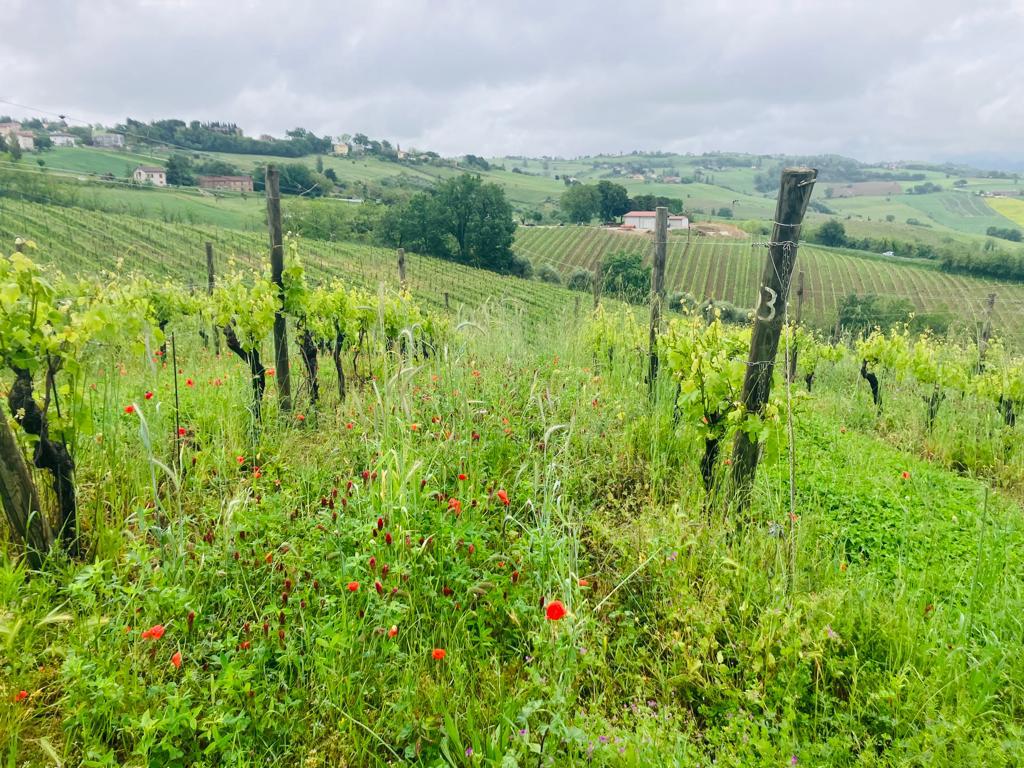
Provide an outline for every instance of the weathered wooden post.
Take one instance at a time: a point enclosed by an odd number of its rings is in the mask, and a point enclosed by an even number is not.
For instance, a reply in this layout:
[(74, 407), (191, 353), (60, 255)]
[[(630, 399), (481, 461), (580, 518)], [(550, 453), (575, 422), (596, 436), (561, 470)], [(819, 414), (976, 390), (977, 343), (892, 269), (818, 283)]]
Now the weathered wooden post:
[(662, 306), (665, 298), (664, 278), (666, 262), (668, 229), (668, 208), (660, 205), (656, 208), (655, 231), (655, 252), (651, 277), (648, 380), (649, 394), (653, 398), (659, 363), (657, 348), (657, 337), (660, 330)]
[(987, 298), (987, 302), (984, 321), (979, 335), (978, 346), (978, 361), (977, 372), (982, 372), (984, 368), (984, 362), (991, 333), (991, 317), (996, 299), (996, 293), (990, 293)]
[[(742, 402), (747, 413), (762, 415), (770, 393), (774, 365), (786, 312), (792, 274), (796, 258), (800, 228), (817, 176), (817, 169), (798, 167), (783, 170), (768, 257), (761, 280), (758, 303), (755, 311), (750, 350), (742, 391)], [(749, 501), (761, 449), (756, 439), (743, 430), (736, 433), (733, 450), (732, 488), (734, 501), (742, 508)]]
[(404, 249), (399, 248), (397, 254), (397, 260), (399, 273), (400, 289), (403, 293), (406, 289), (406, 268), (405, 253)]
[[(207, 276), (207, 292), (208, 296), (212, 296), (215, 288), (215, 275), (213, 246), (212, 242), (207, 241), (205, 244), (206, 254)], [(220, 337), (216, 322), (212, 323), (212, 334), (215, 354), (220, 355)]]
[[(797, 288), (796, 293), (797, 299), (796, 310), (793, 325), (794, 329), (800, 324), (801, 320), (804, 295), (804, 270), (799, 270), (797, 278)], [(795, 338), (791, 345), (790, 350), (789, 364), (787, 373), (788, 379), (791, 383), (796, 377), (798, 346)]]
[(275, 312), (274, 329), (275, 363), (279, 397), (279, 406), (282, 412), (291, 411), (290, 372), (289, 366), (286, 319), (283, 312), (284, 289), (283, 284), (283, 271), (284, 261), (279, 182), (279, 172), (275, 165), (268, 165), (266, 172), (266, 195), (271, 253), (271, 263), (272, 281), (277, 288), (279, 305)]
[(449, 293), (448, 291), (444, 291), (444, 301), (445, 309), (448, 310), (450, 309), (449, 302)]

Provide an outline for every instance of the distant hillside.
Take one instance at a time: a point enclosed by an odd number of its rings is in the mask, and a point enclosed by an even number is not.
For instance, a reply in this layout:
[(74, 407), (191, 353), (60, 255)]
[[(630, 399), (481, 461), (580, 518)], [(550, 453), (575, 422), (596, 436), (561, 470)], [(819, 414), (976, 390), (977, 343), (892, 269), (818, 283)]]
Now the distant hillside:
[[(827, 328), (835, 322), (838, 303), (850, 293), (909, 299), (919, 312), (946, 312), (962, 327), (969, 326), (982, 317), (988, 293), (997, 292), (994, 323), (998, 333), (1024, 342), (1024, 315), (1019, 311), (1024, 302), (1024, 284), (1003, 283), (944, 273), (928, 262), (899, 260), (806, 244), (800, 246), (797, 269), (805, 272), (804, 319)], [(753, 240), (706, 238), (687, 239), (684, 233), (671, 233), (666, 266), (667, 289), (688, 292), (698, 299), (725, 300), (749, 309), (756, 300), (757, 286), (765, 261), (765, 250)], [(531, 259), (535, 269), (546, 263), (553, 265), (566, 280), (574, 270), (598, 268), (606, 254), (622, 251), (641, 254), (649, 264), (653, 248), (653, 237), (595, 227), (527, 227), (518, 229), (515, 250)]]

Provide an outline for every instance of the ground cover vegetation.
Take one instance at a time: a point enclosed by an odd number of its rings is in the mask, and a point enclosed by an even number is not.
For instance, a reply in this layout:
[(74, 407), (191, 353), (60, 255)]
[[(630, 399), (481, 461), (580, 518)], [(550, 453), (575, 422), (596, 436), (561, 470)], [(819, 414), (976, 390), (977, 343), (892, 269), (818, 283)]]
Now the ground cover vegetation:
[[(831, 339), (801, 327), (785, 335), (782, 360), (797, 358), (790, 386), (777, 368), (773, 399), (762, 417), (736, 406), (750, 330), (713, 311), (672, 317), (658, 343), (665, 363), (652, 395), (645, 380), (647, 331), (635, 310), (604, 295), (595, 311), (564, 300), (546, 311), (487, 300), (454, 311), (402, 292), (311, 276), (305, 240), (292, 240), (280, 293), (255, 262), (226, 269), (212, 294), (124, 270), (91, 279), (38, 266), (45, 256), (30, 240), (0, 259), (6, 442), (21, 454), (40, 509), (6, 545), (0, 570), (3, 750), (12, 764), (237, 765), (299, 759), (305, 764), (610, 765), (1013, 765), (1022, 745), (1020, 493), (1024, 463), (1015, 416), (1024, 385), (1022, 361), (994, 336), (984, 347), (893, 329)], [(729, 444), (740, 430), (762, 443), (763, 460), (751, 504), (740, 512), (728, 500)], [(270, 336), (275, 311), (286, 312), (293, 346), (290, 408), (281, 404)], [(573, 296), (548, 282), (509, 279), (543, 295)], [(67, 456), (72, 465), (47, 465), (48, 455)]]

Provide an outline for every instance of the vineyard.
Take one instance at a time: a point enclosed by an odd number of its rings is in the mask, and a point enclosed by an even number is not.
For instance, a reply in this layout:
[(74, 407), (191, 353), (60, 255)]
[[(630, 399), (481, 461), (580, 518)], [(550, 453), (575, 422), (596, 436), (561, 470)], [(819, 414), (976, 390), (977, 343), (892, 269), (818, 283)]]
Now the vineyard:
[[(834, 325), (838, 304), (848, 294), (888, 296), (909, 299), (920, 312), (947, 312), (972, 329), (983, 316), (988, 295), (994, 291), (998, 297), (993, 316), (998, 331), (1019, 344), (1024, 338), (1024, 286), (944, 273), (925, 262), (909, 262), (804, 244), (800, 248), (799, 268), (805, 272), (805, 319), (824, 328)], [(755, 301), (758, 279), (763, 268), (764, 250), (751, 241), (671, 235), (666, 264), (666, 284), (670, 290), (687, 291), (699, 299), (712, 298), (751, 308)], [(533, 227), (517, 230), (516, 250), (537, 264), (550, 263), (566, 278), (576, 269), (595, 270), (607, 254), (621, 251), (640, 254), (649, 262), (653, 247), (652, 237), (591, 227)]]
[[(1024, 360), (1008, 347), (1016, 293), (1001, 285), (996, 336), (957, 343), (897, 328), (831, 341), (808, 325), (786, 329), (765, 409), (748, 413), (741, 399), (752, 329), (714, 316), (671, 314), (657, 340), (661, 373), (648, 383), (648, 330), (636, 308), (547, 285), (406, 254), (407, 290), (400, 290), (395, 252), (364, 245), (287, 240), (279, 285), (268, 270), (267, 240), (256, 234), (0, 200), (1, 492), (11, 531), (0, 560), (0, 752), (10, 765), (446, 765), (1013, 766), (1024, 747), (1023, 525), (1024, 448), (1017, 416), (1024, 397)], [(911, 265), (802, 246), (799, 263), (807, 276), (805, 317), (824, 325), (845, 291), (922, 295), (922, 309), (983, 297), (990, 285)], [(668, 244), (667, 285), (751, 306), (766, 253), (749, 242), (674, 238)], [(623, 247), (646, 255), (650, 239), (589, 228), (528, 228), (519, 234), (519, 251), (568, 275)], [(752, 441), (760, 460), (751, 494), (742, 505), (732, 496), (733, 442)], [(216, 287), (206, 291), (206, 242), (216, 253)], [(289, 344), (275, 343), (278, 320)]]
[[(249, 267), (266, 262), (266, 235), (212, 226), (170, 223), (130, 216), (0, 199), (0, 242), (13, 243), (16, 237), (31, 239), (39, 245), (40, 257), (68, 274), (90, 275), (102, 270), (139, 273), (158, 278), (171, 278), (193, 289), (206, 285), (205, 242), (212, 242), (218, 270), (232, 260)], [(443, 307), (445, 293), (449, 293), (449, 306), (467, 305), (476, 306), (486, 301), (513, 304), (538, 317), (566, 309), (573, 300), (571, 293), (557, 287), (510, 278), (414, 254), (407, 254), (409, 286), (426, 306)], [(380, 283), (398, 288), (397, 257), (395, 251), (361, 244), (304, 241), (305, 266), (312, 281), (321, 282), (342, 275), (353, 285), (374, 290)]]

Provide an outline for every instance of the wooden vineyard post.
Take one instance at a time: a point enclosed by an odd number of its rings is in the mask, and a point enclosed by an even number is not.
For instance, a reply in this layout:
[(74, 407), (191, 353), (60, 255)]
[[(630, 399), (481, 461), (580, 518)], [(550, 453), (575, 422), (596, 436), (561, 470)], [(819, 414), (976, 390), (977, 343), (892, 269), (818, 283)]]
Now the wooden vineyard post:
[[(791, 279), (796, 258), (800, 228), (817, 175), (815, 168), (785, 168), (782, 175), (768, 256), (759, 289), (759, 299), (755, 310), (750, 350), (744, 379), (741, 399), (746, 413), (762, 415), (770, 393), (773, 371), (782, 328), (787, 316), (787, 305)], [(733, 499), (742, 508), (749, 502), (761, 449), (755, 437), (742, 430), (736, 433), (733, 450), (732, 485)]]
[(397, 254), (397, 261), (399, 273), (399, 284), (400, 290), (404, 292), (406, 289), (406, 266), (405, 253), (404, 249), (399, 248)]
[(449, 302), (449, 293), (448, 291), (444, 291), (444, 301), (445, 309), (448, 310), (450, 309)]
[[(800, 324), (801, 320), (804, 295), (804, 271), (800, 270), (797, 277), (797, 287), (796, 294), (797, 298), (796, 311), (793, 324), (794, 329)], [(788, 370), (787, 373), (788, 379), (791, 383), (795, 378), (797, 367), (797, 361), (798, 347), (795, 339), (791, 346)]]
[(989, 293), (987, 300), (985, 318), (979, 335), (978, 346), (978, 361), (977, 372), (982, 372), (984, 368), (984, 362), (991, 333), (991, 317), (996, 299), (996, 293)]
[(266, 195), (270, 241), (272, 281), (277, 288), (279, 306), (275, 312), (274, 327), (275, 364), (279, 398), (279, 407), (283, 413), (291, 410), (290, 375), (287, 339), (287, 325), (283, 310), (284, 291), (283, 284), (283, 261), (284, 261), (279, 182), (279, 172), (275, 165), (268, 165), (266, 172)]
[(666, 262), (668, 229), (668, 207), (660, 206), (656, 208), (655, 231), (655, 250), (653, 268), (651, 276), (649, 347), (649, 362), (648, 379), (649, 395), (653, 397), (659, 364), (657, 348), (657, 337), (660, 330), (662, 306), (665, 298), (664, 278)]
[[(207, 274), (207, 292), (208, 296), (212, 296), (215, 288), (215, 276), (213, 246), (212, 242), (205, 242)], [(212, 323), (212, 334), (215, 354), (220, 355), (220, 337), (216, 322)]]

